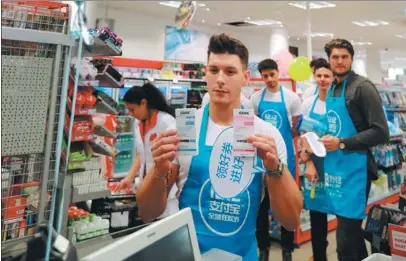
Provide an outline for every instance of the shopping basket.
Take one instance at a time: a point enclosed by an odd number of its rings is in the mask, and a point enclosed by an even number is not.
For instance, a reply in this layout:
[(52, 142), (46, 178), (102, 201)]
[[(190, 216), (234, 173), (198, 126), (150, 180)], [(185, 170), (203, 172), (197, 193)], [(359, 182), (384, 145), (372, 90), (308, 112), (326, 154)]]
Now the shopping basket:
[(375, 205), (369, 211), (364, 231), (364, 235), (365, 239), (371, 243), (371, 247), (372, 253), (379, 253), (389, 255), (391, 254), (388, 238), (389, 234), (388, 228), (389, 224), (394, 224), (402, 226), (406, 225), (406, 213), (399, 210), (381, 206), (379, 205)]

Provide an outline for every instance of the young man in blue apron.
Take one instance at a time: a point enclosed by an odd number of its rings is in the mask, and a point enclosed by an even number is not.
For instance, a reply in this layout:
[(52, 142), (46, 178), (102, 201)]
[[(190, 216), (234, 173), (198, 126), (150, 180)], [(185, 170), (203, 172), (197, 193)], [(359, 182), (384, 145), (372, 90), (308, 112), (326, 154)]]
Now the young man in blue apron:
[(368, 256), (361, 227), (365, 212), (371, 181), (377, 179), (377, 166), (369, 148), (387, 142), (389, 138), (389, 132), (385, 115), (381, 103), (381, 99), (375, 86), (370, 80), (351, 71), (354, 53), (353, 45), (348, 41), (343, 39), (335, 39), (326, 44), (325, 49), (331, 68), (336, 76), (336, 80), (331, 85), (327, 96), (326, 105), (329, 128), (329, 135), (324, 136), (321, 140), (329, 153), (330, 160), (329, 164), (325, 164), (325, 183), (327, 195), (330, 198), (334, 213), (337, 215), (338, 223), (336, 234), (338, 261), (360, 261)]
[[(280, 85), (279, 80), (279, 73), (277, 63), (271, 59), (262, 60), (258, 65), (258, 69), (266, 84), (266, 88), (254, 94), (251, 99), (256, 115), (265, 121), (273, 124), (279, 130), (283, 137), (287, 148), (288, 167), (293, 177), (295, 177), (296, 170), (295, 155), (292, 126), (295, 126), (297, 120), (301, 112), (301, 100), (297, 94), (290, 90)], [(281, 243), (283, 250), (283, 261), (291, 261), (294, 248), (294, 232), (286, 230), (282, 225), (281, 230)], [(262, 222), (258, 222), (258, 235), (265, 235), (258, 237), (261, 246), (265, 245), (260, 242), (265, 240), (265, 236), (269, 234), (269, 223)], [(262, 206), (258, 219), (265, 220), (261, 215), (268, 216), (268, 212)], [(267, 251), (265, 248), (260, 250)], [(270, 205), (265, 202), (263, 204)]]
[(208, 51), (208, 62), (206, 72), (207, 87), (210, 94), (210, 103), (196, 112), (196, 128), (198, 132), (198, 156), (177, 156), (179, 138), (175, 130), (169, 130), (162, 133), (156, 139), (152, 148), (155, 165), (145, 177), (144, 184), (137, 193), (137, 201), (139, 208), (139, 214), (145, 222), (152, 220), (161, 214), (165, 207), (168, 192), (176, 180), (180, 191), (179, 200), (180, 208), (191, 207), (201, 253), (218, 248), (242, 257), (244, 261), (258, 261), (257, 243), (255, 237), (256, 218), (262, 195), (264, 181), (267, 185), (271, 206), (277, 220), (290, 230), (294, 230), (299, 222), (302, 205), (302, 196), (286, 165), (286, 149), (282, 136), (276, 128), (256, 117), (254, 124), (256, 134), (248, 139), (258, 150), (258, 159), (265, 172), (256, 170), (253, 157), (232, 157), (233, 117), (233, 110), (241, 107), (240, 96), (241, 88), (249, 82), (250, 74), (247, 69), (248, 59), (248, 50), (241, 42), (224, 34), (213, 36), (210, 40)]
[[(303, 101), (309, 98), (318, 94), (318, 88), (316, 84), (311, 85), (313, 86), (307, 88), (304, 92), (301, 97)], [(315, 79), (315, 69), (317, 65), (324, 62), (326, 60), (322, 58), (320, 58), (318, 59), (312, 60), (310, 63), (310, 67), (313, 73), (313, 79)]]

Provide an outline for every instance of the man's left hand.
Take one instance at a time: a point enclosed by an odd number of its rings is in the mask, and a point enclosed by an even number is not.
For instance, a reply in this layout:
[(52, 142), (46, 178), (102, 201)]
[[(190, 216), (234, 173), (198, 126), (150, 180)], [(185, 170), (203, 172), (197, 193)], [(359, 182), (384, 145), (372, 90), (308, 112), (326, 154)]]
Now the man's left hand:
[(253, 144), (254, 147), (257, 148), (260, 157), (262, 158), (265, 169), (269, 171), (275, 171), (278, 169), (279, 165), (279, 158), (274, 138), (270, 136), (259, 134), (254, 135), (248, 138), (248, 142)]
[(321, 141), (324, 145), (327, 151), (334, 151), (338, 149), (339, 148), (340, 140), (339, 138), (329, 135), (327, 135), (323, 137), (318, 141)]

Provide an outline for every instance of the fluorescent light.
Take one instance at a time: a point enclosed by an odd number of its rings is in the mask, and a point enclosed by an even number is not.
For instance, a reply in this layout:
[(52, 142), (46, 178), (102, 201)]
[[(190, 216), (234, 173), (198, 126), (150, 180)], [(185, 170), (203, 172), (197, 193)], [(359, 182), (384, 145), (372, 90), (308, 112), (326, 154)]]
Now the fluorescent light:
[(351, 41), (352, 45), (358, 46), (371, 45), (373, 44), (370, 42), (359, 42)]
[[(162, 5), (175, 8), (179, 8), (180, 4), (181, 6), (181, 1), (165, 1), (163, 2), (159, 2), (160, 5)], [(204, 7), (207, 5), (203, 3), (201, 3), (197, 5), (200, 7)]]
[(375, 20), (359, 20), (357, 21), (353, 21), (352, 23), (356, 25), (364, 27), (367, 26), (374, 27), (372, 26), (384, 25), (388, 25), (389, 23), (385, 21)]
[(319, 32), (317, 33), (316, 31), (315, 33), (311, 33), (311, 37), (328, 37), (333, 38), (334, 36), (334, 34), (332, 33), (327, 33)]
[[(324, 1), (310, 1), (309, 5), (310, 9), (316, 9), (327, 8), (331, 8), (336, 7), (336, 5), (332, 3)], [(307, 8), (306, 1), (300, 1), (296, 2), (290, 2), (289, 5), (306, 10)]]
[(396, 34), (395, 36), (399, 37), (400, 38), (406, 38), (406, 34), (400, 35), (402, 34)]
[(210, 11), (210, 8), (206, 8), (207, 11)]
[(248, 19), (244, 21), (247, 23), (253, 24), (258, 26), (273, 25), (280, 25), (283, 23), (279, 21), (265, 19), (263, 20), (254, 20)]
[(206, 20), (202, 20), (202, 23), (206, 22), (204, 21)]
[(405, 60), (406, 62), (406, 57), (396, 57), (395, 60), (403, 60), (401, 61)]
[(216, 24), (219, 26), (222, 24), (220, 23)]
[(166, 1), (164, 2), (159, 2), (160, 5), (168, 6), (170, 7), (179, 8), (179, 7), (181, 3), (181, 1)]
[(245, 19), (249, 20), (252, 18), (248, 17)]
[(300, 39), (301, 38), (297, 38), (298, 42)]

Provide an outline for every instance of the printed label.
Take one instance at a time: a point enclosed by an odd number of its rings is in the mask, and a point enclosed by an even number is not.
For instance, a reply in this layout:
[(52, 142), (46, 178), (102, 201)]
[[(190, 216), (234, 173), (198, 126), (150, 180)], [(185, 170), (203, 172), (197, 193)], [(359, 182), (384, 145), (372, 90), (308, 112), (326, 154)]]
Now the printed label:
[(255, 157), (256, 153), (256, 149), (252, 144), (247, 141), (248, 137), (255, 135), (254, 120), (254, 111), (245, 109), (234, 109), (234, 129), (233, 152), (233, 156)]
[(255, 157), (241, 157), (233, 155), (233, 143), (234, 129), (231, 127), (220, 133), (213, 147), (210, 159), (210, 180), (215, 191), (221, 198), (233, 198), (246, 190), (254, 178), (253, 173), (262, 173), (266, 171), (262, 167), (262, 161)]
[(178, 134), (180, 141), (178, 151), (178, 155), (185, 155), (194, 156), (198, 154), (198, 148), (196, 138), (196, 132), (195, 117), (196, 109), (192, 108), (190, 109), (176, 109), (176, 125)]
[(278, 111), (270, 109), (271, 110), (267, 110), (262, 113), (261, 118), (265, 121), (270, 123), (279, 130), (282, 126), (282, 118)]
[(340, 135), (341, 129), (341, 120), (339, 116), (336, 111), (330, 110), (329, 110), (327, 114), (328, 120), (328, 127), (329, 133), (330, 135), (338, 137)]

